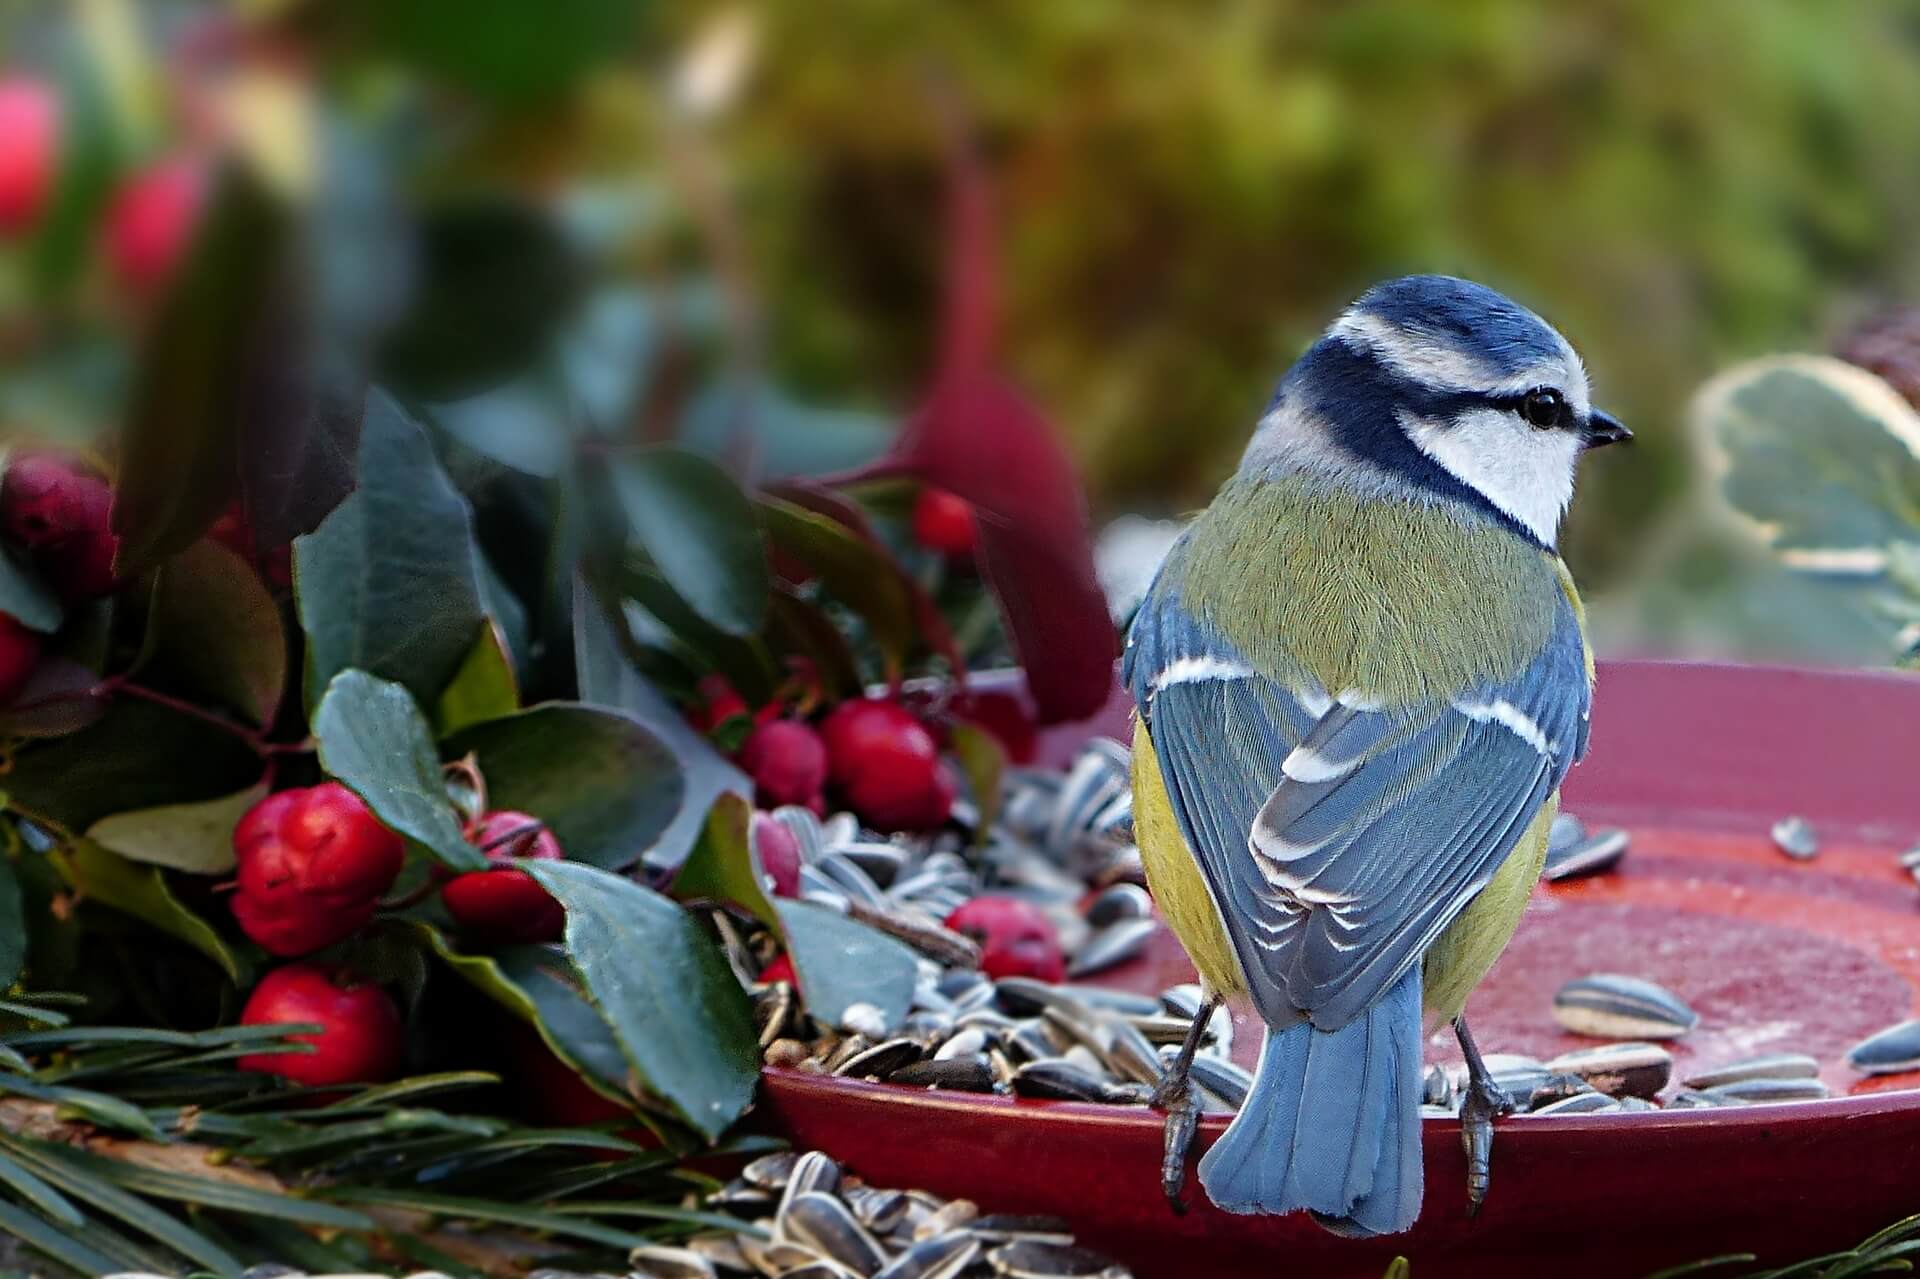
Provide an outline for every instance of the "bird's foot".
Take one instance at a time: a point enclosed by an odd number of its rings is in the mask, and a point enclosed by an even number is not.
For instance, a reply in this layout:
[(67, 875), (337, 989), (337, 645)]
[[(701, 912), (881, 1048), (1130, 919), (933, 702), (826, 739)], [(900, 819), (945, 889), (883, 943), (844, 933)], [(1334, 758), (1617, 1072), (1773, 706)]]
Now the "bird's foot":
[(1188, 1208), (1181, 1195), (1186, 1176), (1188, 1157), (1196, 1137), (1200, 1110), (1191, 1088), (1184, 1077), (1176, 1078), (1169, 1074), (1152, 1093), (1151, 1105), (1166, 1112), (1161, 1180), (1163, 1192), (1175, 1214), (1184, 1214)]
[(1493, 1120), (1516, 1109), (1514, 1099), (1487, 1077), (1474, 1077), (1469, 1080), (1460, 1109), (1461, 1134), (1467, 1162), (1468, 1207), (1470, 1216), (1477, 1214), (1487, 1195), (1490, 1183), (1490, 1165), (1493, 1136)]

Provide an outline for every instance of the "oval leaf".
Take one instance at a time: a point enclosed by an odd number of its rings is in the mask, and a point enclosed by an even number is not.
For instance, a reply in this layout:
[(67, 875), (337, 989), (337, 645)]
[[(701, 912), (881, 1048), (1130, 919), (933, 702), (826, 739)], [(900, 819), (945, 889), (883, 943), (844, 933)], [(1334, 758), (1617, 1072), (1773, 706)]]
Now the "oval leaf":
[(458, 871), (485, 869), (486, 858), (463, 838), (459, 819), (450, 800), (426, 722), (405, 687), (350, 669), (332, 679), (312, 721), (322, 767), (354, 791), (385, 825), (420, 844), (441, 863)]
[(513, 713), (519, 706), (517, 679), (499, 626), (489, 618), (484, 624), (461, 667), (437, 701), (434, 716), (435, 727), (443, 735), (473, 723)]
[(181, 904), (171, 891), (161, 872), (153, 866), (140, 866), (89, 840), (79, 840), (50, 855), (66, 880), (84, 898), (140, 919), (213, 959), (236, 985), (245, 986), (250, 975), (249, 966), (231, 949), (212, 926)]
[(672, 882), (672, 896), (684, 901), (702, 900), (739, 906), (778, 932), (782, 924), (765, 889), (765, 874), (751, 845), (750, 832), (752, 806), (742, 795), (722, 794), (711, 807), (699, 842)]
[(49, 635), (58, 630), (63, 620), (63, 610), (58, 598), (39, 578), (12, 547), (0, 547), (0, 613), (8, 614), (30, 629)]
[(58, 656), (42, 657), (20, 690), (6, 706), (0, 708), (0, 736), (34, 738), (57, 737), (81, 730), (103, 717), (111, 706), (111, 697), (96, 691), (102, 682), (94, 670), (82, 663)]
[(91, 826), (86, 835), (96, 843), (130, 860), (202, 875), (224, 874), (236, 864), (231, 835), (241, 816), (269, 792), (265, 781), (220, 799), (191, 804), (169, 805), (115, 814)]
[(897, 940), (825, 906), (789, 900), (773, 902), (809, 1013), (831, 1024), (841, 1025), (848, 1007), (861, 1002), (878, 1008), (889, 1028), (899, 1025), (910, 1007), (919, 967), (913, 950)]
[(566, 948), (589, 993), (643, 1084), (710, 1140), (718, 1137), (745, 1109), (752, 1097), (758, 1070), (758, 1053), (747, 997), (714, 944), (679, 905), (629, 880), (579, 863), (525, 861), (519, 864), (567, 908)]
[(527, 812), (547, 824), (569, 858), (609, 869), (622, 869), (638, 861), (671, 825), (680, 810), (684, 789), (679, 767), (671, 751), (652, 732), (628, 715), (578, 704), (552, 703), (468, 726), (441, 744), (447, 759), (475, 755), (487, 783), (489, 807)]
[(898, 565), (882, 546), (833, 519), (784, 500), (769, 497), (759, 503), (770, 542), (816, 574), (825, 589), (860, 615), (892, 667), (898, 669), (913, 651), (918, 638), (914, 601)]
[(168, 560), (160, 571), (148, 625), (158, 636), (153, 657), (168, 670), (178, 674), (193, 690), (243, 713), (258, 726), (272, 723), (284, 692), (288, 661), (286, 639), (279, 609), (260, 577), (242, 557), (225, 546), (204, 539)]
[(1693, 424), (1707, 450), (1721, 496), (1791, 566), (1817, 571), (1876, 573), (1884, 569), (1889, 544), (1920, 539), (1920, 415), (1879, 377), (1839, 360), (1812, 356), (1781, 356), (1749, 362), (1718, 377), (1702, 390), (1693, 408)]
[(615, 489), (634, 532), (669, 585), (701, 618), (728, 634), (743, 636), (757, 631), (765, 619), (770, 590), (765, 553), (752, 505), (724, 469), (695, 454), (670, 447), (633, 453), (619, 460), (614, 471)]
[(335, 674), (352, 667), (404, 685), (421, 703), (431, 705), (462, 665), (483, 619), (470, 508), (442, 470), (423, 431), (384, 393), (370, 394), (360, 445), (360, 486), (310, 534), (295, 540), (296, 595), (301, 623), (308, 636), (308, 698), (315, 703)]

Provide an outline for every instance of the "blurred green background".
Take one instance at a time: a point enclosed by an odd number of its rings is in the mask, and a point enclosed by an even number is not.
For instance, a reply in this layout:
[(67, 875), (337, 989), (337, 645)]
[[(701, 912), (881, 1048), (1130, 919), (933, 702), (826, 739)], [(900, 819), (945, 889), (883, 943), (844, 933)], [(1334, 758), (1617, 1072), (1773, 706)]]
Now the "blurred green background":
[[(944, 192), (935, 98), (960, 103), (990, 164), (1003, 257), (1003, 359), (1068, 434), (1099, 519), (1130, 511), (1169, 516), (1201, 506), (1232, 464), (1277, 377), (1333, 313), (1374, 279), (1414, 270), (1466, 274), (1514, 294), (1563, 328), (1585, 356), (1600, 400), (1637, 429), (1640, 445), (1590, 462), (1565, 542), (1610, 647), (1886, 660), (1885, 628), (1816, 582), (1789, 581), (1704, 519), (1685, 407), (1700, 382), (1732, 361), (1773, 350), (1823, 349), (1874, 306), (1920, 293), (1920, 1), (1620, 0), (1550, 6), (1511, 0), (1215, 0), (1209, 3), (995, 0), (951, 6), (839, 0), (804, 5), (672, 6), (598, 0), (349, 0), (323, 5), (254, 0), (224, 6), (154, 3), (132, 9), (149, 48), (172, 49), (211, 12), (275, 34), (342, 111), (387, 120), (386, 155), (414, 201), (503, 189), (567, 204), (579, 221), (647, 222), (654, 232), (602, 268), (648, 275), (694, 263), (756, 317), (756, 358), (783, 391), (809, 403), (897, 415), (924, 385), (936, 339)], [(9, 64), (54, 60), (66, 5), (15, 3), (8, 12)], [(168, 116), (165, 88), (148, 91), (150, 117)], [(725, 207), (717, 237), (704, 200)]]

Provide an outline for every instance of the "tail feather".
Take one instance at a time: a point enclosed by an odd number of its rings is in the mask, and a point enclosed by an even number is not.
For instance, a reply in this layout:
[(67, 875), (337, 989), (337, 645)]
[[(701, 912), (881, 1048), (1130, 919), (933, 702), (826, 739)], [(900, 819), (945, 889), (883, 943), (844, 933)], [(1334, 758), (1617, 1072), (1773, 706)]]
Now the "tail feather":
[(1407, 1230), (1417, 1217), (1423, 1192), (1419, 1107), (1421, 1060), (1420, 974), (1416, 966), (1359, 1018), (1337, 1031), (1319, 1031), (1306, 1022), (1266, 1036), (1254, 1084), (1235, 1121), (1199, 1164), (1199, 1176), (1212, 1202), (1235, 1213), (1312, 1211), (1330, 1229), (1359, 1234), (1386, 1234)]

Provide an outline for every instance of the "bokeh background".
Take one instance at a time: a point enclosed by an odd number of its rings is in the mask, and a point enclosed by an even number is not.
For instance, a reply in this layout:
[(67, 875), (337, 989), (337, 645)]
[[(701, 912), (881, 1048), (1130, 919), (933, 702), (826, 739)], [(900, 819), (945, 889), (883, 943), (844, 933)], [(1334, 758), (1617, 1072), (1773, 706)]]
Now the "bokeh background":
[[(1718, 369), (1762, 352), (1829, 349), (1876, 308), (1920, 294), (1920, 2), (1617, 1), (1551, 6), (1509, 0), (1119, 4), (1097, 0), (906, 5), (878, 0), (723, 6), (604, 0), (410, 0), (16, 3), (2, 10), (5, 65), (54, 74), (112, 124), (97, 164), (127, 169), (236, 135), (265, 153), (288, 149), (261, 79), (299, 84), (330, 142), (311, 179), (321, 200), (368, 180), (362, 220), (425, 218), (430, 233), (396, 261), (374, 231), (333, 244), (318, 276), (376, 314), (401, 280), (432, 286), (383, 355), (420, 399), (457, 399), (521, 375), (547, 331), (613, 312), (644, 285), (651, 309), (620, 331), (611, 360), (694, 381), (716, 360), (747, 371), (786, 434), (820, 434), (854, 462), (923, 390), (937, 343), (945, 208), (942, 118), (962, 117), (991, 175), (1004, 311), (999, 357), (1068, 438), (1098, 524), (1127, 511), (1169, 517), (1201, 506), (1232, 464), (1273, 382), (1331, 315), (1373, 279), (1414, 270), (1466, 274), (1514, 294), (1556, 322), (1584, 353), (1601, 400), (1636, 429), (1640, 444), (1592, 460), (1565, 541), (1607, 649), (1890, 661), (1890, 627), (1853, 590), (1786, 574), (1714, 518), (1686, 417), (1695, 390)], [(103, 342), (92, 365), (38, 340), (10, 352), (9, 426), (113, 416), (115, 361)], [(57, 304), (66, 336), (119, 321), (82, 287)], [(1, 282), (10, 305), (55, 309), (21, 268)], [(717, 334), (718, 357), (659, 335)]]

